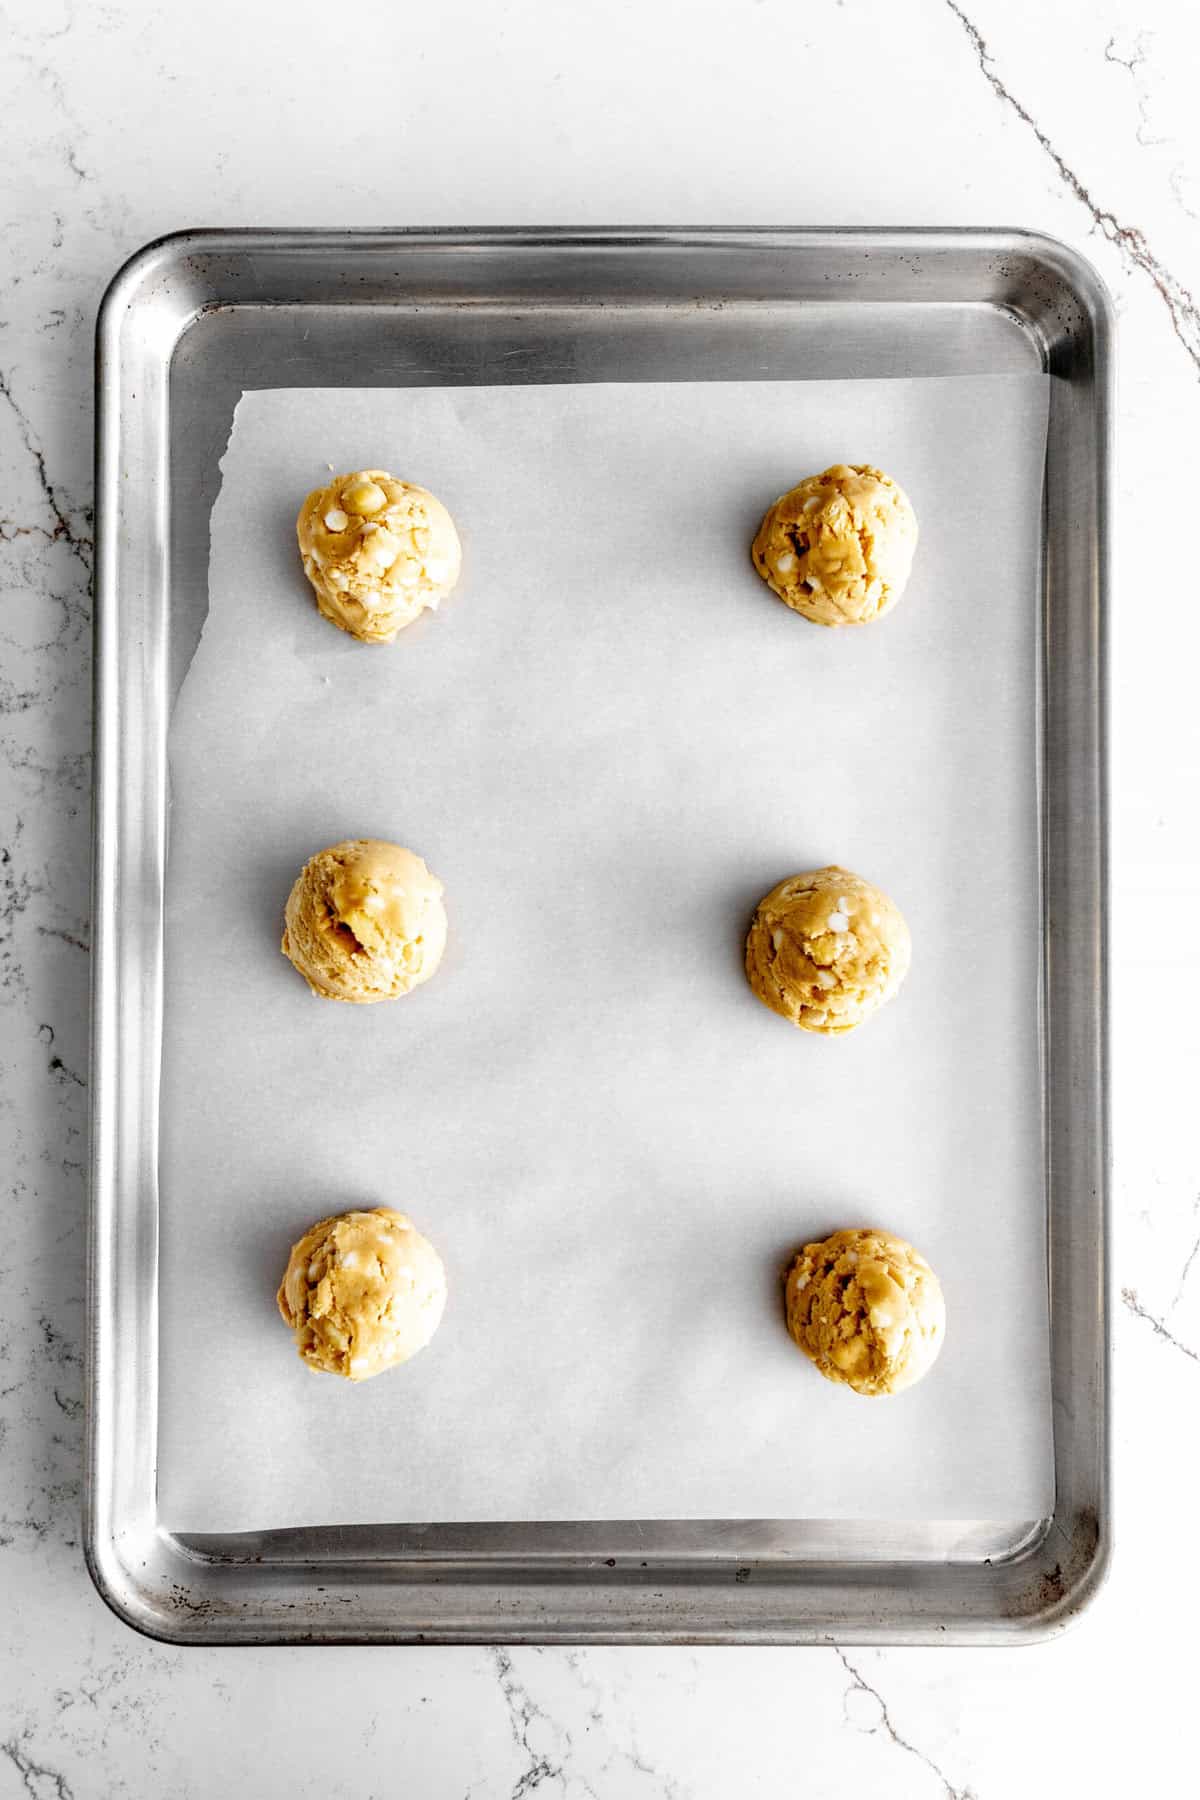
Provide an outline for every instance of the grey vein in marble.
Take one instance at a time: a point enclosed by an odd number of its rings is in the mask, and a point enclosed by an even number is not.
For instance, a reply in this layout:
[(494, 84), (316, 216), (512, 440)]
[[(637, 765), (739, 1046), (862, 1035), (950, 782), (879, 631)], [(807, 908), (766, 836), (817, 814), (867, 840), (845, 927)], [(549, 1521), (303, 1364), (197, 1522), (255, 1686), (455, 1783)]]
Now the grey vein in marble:
[(1150, 1325), (1154, 1333), (1194, 1362), (1200, 1363), (1200, 1353), (1175, 1336), (1162, 1321), (1140, 1302), (1136, 1290), (1131, 1287), (1122, 1287), (1121, 1292), (1121, 1299), (1130, 1312)]
[[(52, 1769), (35, 1761), (26, 1751), (27, 1737), (20, 1739), (9, 1739), (0, 1744), (0, 1753), (11, 1763), (21, 1780), (23, 1791), (35, 1800), (74, 1800), (74, 1792), (64, 1776)], [(50, 1782), (52, 1787), (43, 1786), (43, 1782)]]
[(1168, 141), (1165, 137), (1150, 135), (1149, 112), (1149, 94), (1140, 71), (1146, 66), (1148, 49), (1153, 34), (1139, 30), (1129, 56), (1122, 56), (1117, 49), (1117, 36), (1111, 36), (1105, 46), (1104, 55), (1107, 62), (1127, 70), (1134, 84), (1138, 113), (1138, 123), (1135, 133), (1138, 144), (1147, 148), (1162, 145)]
[(1181, 164), (1177, 164), (1171, 170), (1168, 177), (1168, 182), (1174, 199), (1179, 208), (1193, 221), (1200, 221), (1200, 215), (1186, 200), (1183, 190), (1187, 175), (1186, 168)]
[(39, 924), (36, 928), (39, 935), (59, 939), (74, 948), (85, 954), (90, 954), (90, 945), (83, 937), (62, 929), (44, 926)]
[[(9, 378), (0, 370), (0, 394), (13, 413), (24, 445), (33, 462), (41, 490), (55, 523), (51, 531), (42, 531), (48, 542), (65, 541), (90, 578), (93, 545), (90, 531), (81, 532), (73, 525), (64, 501), (48, 473), (44, 453), (39, 444), (28, 416), (15, 397)], [(23, 527), (23, 532), (36, 531), (37, 527)]]
[[(588, 1652), (577, 1650), (564, 1652), (564, 1662), (575, 1677), (582, 1691), (590, 1701), (588, 1717), (590, 1723), (605, 1730), (612, 1747), (602, 1766), (600, 1773), (607, 1776), (615, 1761), (624, 1764), (637, 1775), (658, 1783), (662, 1800), (680, 1800), (687, 1790), (669, 1774), (657, 1768), (645, 1759), (635, 1737), (628, 1749), (612, 1741), (612, 1721), (605, 1713), (603, 1704), (604, 1696), (599, 1684), (590, 1676), (587, 1666)], [(680, 1646), (676, 1654), (681, 1658), (688, 1653)], [(692, 1655), (691, 1664), (694, 1675), (695, 1661)]]
[(527, 1760), (527, 1765), (511, 1790), (510, 1800), (522, 1800), (549, 1781), (562, 1783), (563, 1765), (534, 1750), (529, 1741), (529, 1733), (535, 1722), (542, 1721), (558, 1734), (559, 1729), (549, 1717), (533, 1700), (528, 1690), (515, 1673), (510, 1653), (501, 1646), (491, 1646), (489, 1653), (494, 1664), (499, 1687), (507, 1708), (513, 1741)]
[[(1200, 1234), (1194, 1240), (1181, 1272), (1176, 1291), (1168, 1308), (1168, 1316), (1176, 1310), (1182, 1298), (1190, 1275), (1200, 1250)], [(1196, 1203), (1200, 1207), (1200, 1198)]]
[[(681, 1800), (687, 1790), (669, 1774), (657, 1769), (642, 1753), (636, 1741), (627, 1746), (612, 1742), (600, 1688), (586, 1672), (586, 1651), (566, 1652), (564, 1660), (590, 1701), (587, 1730), (596, 1725), (608, 1737), (605, 1756), (591, 1780), (578, 1768), (578, 1749), (570, 1730), (534, 1699), (526, 1683), (517, 1674), (510, 1650), (493, 1645), (488, 1652), (508, 1715), (510, 1734), (526, 1764), (507, 1793), (507, 1800), (526, 1800), (527, 1796), (551, 1787), (561, 1795), (580, 1794), (594, 1800), (611, 1791), (607, 1781), (616, 1765), (625, 1772), (619, 1779), (626, 1784), (631, 1777), (639, 1777), (639, 1792), (646, 1791), (640, 1784), (649, 1781), (662, 1800)], [(552, 1734), (557, 1743), (553, 1755), (530, 1740), (535, 1731)], [(540, 1660), (544, 1651), (530, 1646), (521, 1653)], [(474, 1783), (463, 1799), (471, 1800), (478, 1786)], [(489, 1781), (486, 1792), (497, 1791)]]
[[(56, 29), (48, 29), (42, 24), (38, 34), (41, 41), (47, 42), (63, 38), (69, 34), (75, 25), (75, 8), (72, 0), (67, 0), (64, 10), (64, 22)], [(0, 9), (0, 16), (11, 31), (15, 29), (12, 24), (7, 9)]]
[(1200, 375), (1200, 307), (1189, 290), (1155, 257), (1141, 229), (1122, 224), (1111, 211), (1101, 207), (1034, 118), (996, 72), (993, 56), (980, 32), (956, 0), (944, 0), (947, 7), (957, 19), (970, 40), (983, 75), (999, 99), (1025, 124), (1056, 168), (1064, 184), (1091, 215), (1095, 226), (1127, 259), (1150, 278), (1168, 310), (1173, 331)]
[(869, 1683), (840, 1647), (834, 1646), (835, 1654), (852, 1680), (852, 1687), (847, 1690), (847, 1699), (851, 1693), (861, 1692), (869, 1696), (878, 1706), (879, 1716), (876, 1724), (866, 1728), (874, 1732), (881, 1725), (896, 1746), (925, 1766), (937, 1778), (948, 1800), (975, 1800), (970, 1788), (958, 1789), (950, 1782), (940, 1768), (929, 1756), (901, 1734), (893, 1724), (887, 1704), (877, 1688)]

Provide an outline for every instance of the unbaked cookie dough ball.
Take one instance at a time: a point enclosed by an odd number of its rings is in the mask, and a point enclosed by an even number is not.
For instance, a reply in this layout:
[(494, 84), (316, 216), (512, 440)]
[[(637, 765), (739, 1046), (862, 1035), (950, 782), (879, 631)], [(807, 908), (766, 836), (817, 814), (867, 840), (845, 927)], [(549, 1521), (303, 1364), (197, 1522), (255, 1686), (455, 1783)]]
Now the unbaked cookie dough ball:
[(402, 996), (431, 977), (440, 964), (448, 934), (442, 884), (414, 852), (382, 840), (358, 839), (342, 842), (311, 857), (297, 877), (286, 903), (282, 950), (316, 994), (330, 999), (365, 1004)]
[(882, 471), (866, 465), (835, 465), (820, 475), (809, 477), (778, 499), (765, 515), (751, 549), (755, 568), (781, 601), (813, 622), (830, 627), (867, 623), (882, 616), (897, 603), (907, 583), (918, 538), (917, 516), (902, 489)]
[(446, 1274), (437, 1252), (402, 1213), (386, 1208), (342, 1213), (316, 1223), (293, 1247), (277, 1297), (280, 1313), (295, 1337), (299, 1356), (313, 1369), (360, 1381), (405, 1362), (427, 1345), (440, 1323), (446, 1300)]
[(894, 1394), (914, 1384), (929, 1371), (941, 1350), (945, 1334), (945, 1305), (939, 1281), (925, 1259), (907, 1242), (883, 1230), (841, 1229), (822, 1241), (806, 1245), (786, 1273), (785, 1298), (787, 1326), (791, 1336), (824, 1376), (867, 1396)]
[(430, 492), (375, 468), (335, 477), (328, 485), (309, 494), (296, 521), (298, 541), (306, 575), (313, 586), (319, 611), (341, 629), (368, 643), (389, 643), (425, 609), (435, 609), (457, 582), (461, 564), (461, 547), (454, 523), (445, 507)]
[(907, 925), (896, 904), (870, 882), (835, 865), (814, 872), (794, 875), (779, 883), (758, 905), (746, 944), (746, 972), (751, 988), (767, 1007), (803, 1030), (825, 1034), (842, 1034), (861, 1024), (898, 991), (911, 962), (911, 940)]

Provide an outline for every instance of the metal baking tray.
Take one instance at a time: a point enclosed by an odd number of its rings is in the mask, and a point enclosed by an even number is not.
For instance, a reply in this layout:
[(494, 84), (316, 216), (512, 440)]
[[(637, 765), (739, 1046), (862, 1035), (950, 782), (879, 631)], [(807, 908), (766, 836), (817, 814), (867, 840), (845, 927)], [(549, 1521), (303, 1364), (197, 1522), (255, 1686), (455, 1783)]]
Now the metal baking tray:
[[(1112, 310), (1091, 266), (1059, 242), (1016, 230), (200, 231), (150, 244), (115, 277), (98, 321), (94, 942), (86, 1556), (99, 1593), (133, 1627), (170, 1642), (1019, 1642), (1060, 1630), (1099, 1587), (1109, 1552), (1105, 715)], [(244, 387), (927, 375), (1050, 371), (1041, 665), (1044, 1107), (1056, 1509), (1043, 1520), (867, 1522), (829, 1520), (336, 1527), (216, 1536), (174, 1535), (156, 1517), (158, 1128), (168, 713), (205, 618), (208, 520), (233, 411)]]

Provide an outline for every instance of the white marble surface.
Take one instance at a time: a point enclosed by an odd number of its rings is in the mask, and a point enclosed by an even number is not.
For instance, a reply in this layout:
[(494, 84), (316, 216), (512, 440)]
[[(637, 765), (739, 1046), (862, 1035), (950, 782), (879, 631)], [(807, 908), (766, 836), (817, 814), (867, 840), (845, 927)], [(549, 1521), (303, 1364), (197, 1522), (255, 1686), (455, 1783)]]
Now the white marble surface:
[[(1038, 8), (953, 0), (584, 0), (451, 0), (439, 6), (214, 0), (205, 7), (0, 1), (0, 1160), (5, 1193), (0, 1258), (0, 1798), (205, 1795), (692, 1797), (883, 1792), (900, 1800), (1187, 1789), (1194, 1778), (1191, 1609), (1200, 1602), (1200, 1567), (1192, 1549), (1200, 1394), (1200, 1163), (1194, 1127), (1198, 1056), (1197, 660), (1200, 611), (1189, 555), (1200, 463), (1200, 21), (1185, 0), (1047, 0)], [(653, 223), (993, 223), (1038, 226), (1082, 247), (1111, 284), (1122, 319), (1115, 803), (1117, 1560), (1096, 1608), (1060, 1642), (1016, 1651), (169, 1651), (134, 1637), (92, 1594), (79, 1554), (88, 832), (88, 708), (92, 319), (107, 276), (142, 241), (183, 224)]]

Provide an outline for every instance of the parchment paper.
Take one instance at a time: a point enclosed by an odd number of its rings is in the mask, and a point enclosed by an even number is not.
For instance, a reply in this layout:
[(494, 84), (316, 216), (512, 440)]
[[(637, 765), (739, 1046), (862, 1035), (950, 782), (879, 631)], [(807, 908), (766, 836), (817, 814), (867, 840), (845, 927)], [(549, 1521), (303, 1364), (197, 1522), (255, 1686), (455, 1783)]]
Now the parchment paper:
[[(345, 1522), (687, 1517), (1036, 1518), (1052, 1503), (1037, 1037), (1038, 906), (1035, 777), (1035, 625), (1047, 382), (1037, 376), (886, 381), (255, 392), (240, 401), (213, 514), (209, 620), (173, 716), (163, 1078), (160, 1516), (172, 1529), (223, 1530)], [(444, 1255), (452, 1295), (437, 1339), (406, 1368), (356, 1388), (304, 1369), (272, 1298), (292, 1240), (321, 1214), (380, 1202), (407, 1209)], [(413, 846), (445, 882), (452, 937), (442, 971), (410, 998), (365, 1009), (315, 1000), (278, 951), (282, 904), (299, 865), (318, 847), (360, 834)], [(300, 498), (333, 468), (385, 465), (433, 488), (461, 525), (466, 572), (455, 596), (382, 650), (343, 637), (316, 614), (295, 553), (294, 520)], [(950, 1315), (946, 1350), (930, 1379), (902, 1397), (871, 1403), (822, 1381), (782, 1327), (779, 1266), (798, 1243), (842, 1225), (872, 1221), (912, 1238), (941, 1274)], [(913, 928), (914, 966), (900, 998), (851, 1038), (829, 1042), (794, 1031), (750, 995), (741, 950), (753, 903), (782, 876), (832, 860), (867, 874), (895, 897)], [(876, 461), (909, 490), (923, 531), (910, 592), (890, 619), (859, 632), (814, 629), (774, 600), (748, 564), (748, 545), (765, 505), (793, 481), (838, 459)]]

